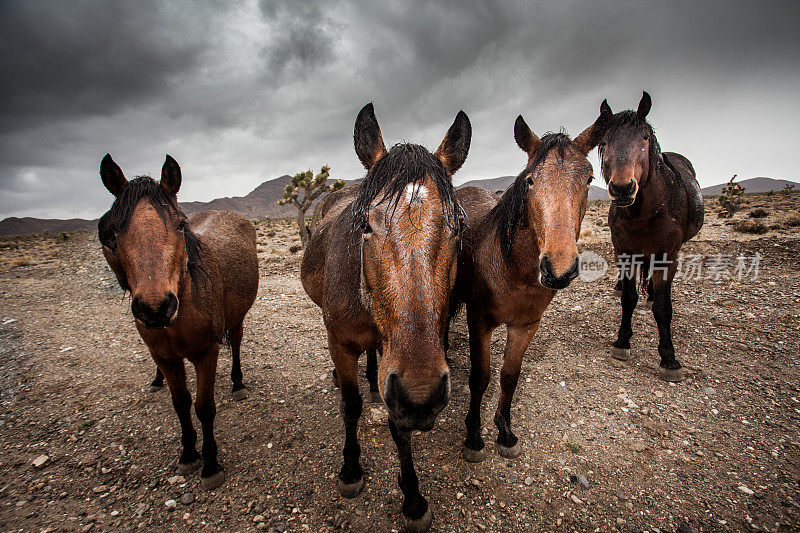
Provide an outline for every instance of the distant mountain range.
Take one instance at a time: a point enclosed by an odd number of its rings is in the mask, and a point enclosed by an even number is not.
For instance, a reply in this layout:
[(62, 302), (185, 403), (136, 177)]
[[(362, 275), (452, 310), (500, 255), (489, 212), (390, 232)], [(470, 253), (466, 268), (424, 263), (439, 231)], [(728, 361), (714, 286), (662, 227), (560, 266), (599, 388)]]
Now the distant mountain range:
[[(230, 210), (250, 219), (280, 218), (293, 217), (297, 211), (292, 205), (278, 206), (277, 201), (291, 180), (291, 176), (286, 175), (264, 182), (244, 197), (228, 197), (216, 199), (206, 202), (182, 202), (181, 206), (187, 214), (208, 210)], [(70, 232), (82, 229), (89, 230), (96, 229), (97, 220), (73, 219), (68, 220), (10, 217), (0, 221), (0, 236), (28, 235), (47, 231), (51, 233)], [(744, 187), (746, 193), (754, 193), (783, 190), (786, 184), (796, 185), (796, 191), (800, 192), (800, 183), (764, 177), (757, 177), (738, 182)], [(503, 176), (497, 178), (469, 181), (456, 187), (477, 186), (484, 187), (494, 192), (505, 190), (514, 181), (515, 176)], [(606, 189), (591, 184), (589, 192), (589, 200), (609, 200)], [(704, 196), (719, 195), (725, 184), (719, 184), (702, 189)], [(356, 182), (351, 180), (348, 184)]]

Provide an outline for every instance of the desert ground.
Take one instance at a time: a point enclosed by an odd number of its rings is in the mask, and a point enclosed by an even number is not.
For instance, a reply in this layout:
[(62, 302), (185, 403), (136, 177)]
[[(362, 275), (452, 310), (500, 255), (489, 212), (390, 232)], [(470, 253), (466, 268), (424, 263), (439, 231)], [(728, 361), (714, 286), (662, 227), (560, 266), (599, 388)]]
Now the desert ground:
[[(526, 356), (511, 418), (525, 450), (517, 460), (504, 459), (494, 450), (494, 418), (504, 334), (498, 330), (493, 343), (493, 380), (485, 400), (483, 416), (489, 459), (476, 465), (461, 459), (469, 366), (464, 316), (455, 320), (451, 336), (452, 398), (432, 431), (414, 438), (415, 459), (422, 490), (434, 512), (434, 531), (800, 531), (800, 194), (750, 195), (732, 220), (717, 218), (714, 199), (707, 199), (706, 228), (683, 249), (688, 254), (761, 257), (758, 279), (681, 278), (674, 283), (674, 339), (678, 356), (692, 375), (677, 385), (658, 380), (657, 329), (642, 299), (634, 317), (633, 359), (623, 363), (608, 357), (622, 311), (612, 292), (615, 268), (595, 282), (576, 281), (556, 296)], [(95, 234), (83, 232), (0, 239), (0, 531), (213, 530), (236, 531), (398, 531), (402, 524), (397, 458), (381, 406), (370, 403), (364, 379), (365, 410), (359, 430), (366, 483), (363, 493), (351, 501), (340, 497), (335, 487), (344, 435), (320, 311), (306, 296), (299, 281), (300, 254), (289, 251), (299, 241), (291, 221), (257, 221), (261, 280), (257, 300), (246, 322), (241, 364), (252, 395), (241, 403), (231, 400), (229, 349), (222, 349), (217, 386), (217, 438), (228, 481), (215, 491), (201, 491), (198, 474), (178, 477), (179, 426), (166, 389), (148, 392), (155, 368), (134, 327), (128, 304), (101, 254)], [(593, 202), (584, 221), (580, 245), (612, 261), (606, 202)]]

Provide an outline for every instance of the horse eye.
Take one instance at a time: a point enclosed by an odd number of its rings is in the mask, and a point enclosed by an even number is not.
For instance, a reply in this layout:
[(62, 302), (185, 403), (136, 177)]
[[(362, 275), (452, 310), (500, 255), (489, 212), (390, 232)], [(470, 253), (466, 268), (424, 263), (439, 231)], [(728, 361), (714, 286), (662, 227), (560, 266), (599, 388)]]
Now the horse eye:
[(593, 181), (594, 177), (593, 175), (590, 175), (587, 181), (587, 185), (588, 185)]
[(368, 222), (365, 221), (362, 225), (362, 232), (365, 236), (370, 235), (373, 231), (372, 227), (370, 226)]
[(649, 134), (645, 134), (643, 138), (645, 139), (643, 140), (649, 140), (650, 137)]
[(533, 185), (533, 181), (532, 176), (528, 176), (526, 179), (526, 182), (529, 186)]
[(186, 225), (186, 220), (181, 220), (178, 225), (177, 228), (179, 231), (183, 231), (185, 229)]
[(605, 141), (601, 141), (598, 146), (602, 148), (606, 146), (606, 142)]

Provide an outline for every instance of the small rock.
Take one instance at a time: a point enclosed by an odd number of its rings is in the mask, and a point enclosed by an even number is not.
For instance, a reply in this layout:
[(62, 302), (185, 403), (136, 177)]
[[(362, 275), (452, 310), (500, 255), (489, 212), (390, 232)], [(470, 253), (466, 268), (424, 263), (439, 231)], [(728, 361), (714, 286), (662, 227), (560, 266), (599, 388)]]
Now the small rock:
[(175, 510), (177, 506), (177, 502), (173, 499), (168, 499), (170, 500), (165, 501), (165, 505), (169, 511), (173, 511)]
[(529, 486), (533, 484), (533, 478), (529, 476), (527, 477), (526, 477), (524, 481), (525, 485)]
[(182, 476), (177, 475), (170, 477), (167, 480), (170, 485), (173, 485), (179, 482), (184, 482), (185, 480), (186, 479)]
[(571, 482), (580, 484), (584, 489), (588, 489), (589, 487), (589, 483), (585, 476), (581, 474), (576, 474), (578, 475), (572, 475), (570, 476), (570, 480)]
[(42, 468), (44, 465), (49, 459), (50, 458), (46, 455), (41, 455), (32, 461), (32, 465), (37, 468)]
[(148, 504), (144, 503), (140, 503), (135, 512), (135, 514), (141, 516), (148, 508)]
[(702, 392), (707, 395), (711, 396), (716, 394), (717, 390), (711, 387), (703, 386), (702, 388)]
[(698, 533), (698, 530), (694, 528), (687, 524), (683, 524), (678, 527), (677, 533)]
[(110, 488), (106, 485), (100, 485), (93, 488), (93, 492), (97, 494), (105, 492)]
[(192, 492), (188, 492), (183, 495), (181, 499), (181, 503), (185, 505), (188, 505), (194, 502), (195, 498), (194, 494)]
[(254, 516), (252, 520), (254, 523), (263, 522), (264, 520), (264, 516), (259, 514), (259, 515)]
[(584, 503), (583, 500), (582, 500), (573, 494), (572, 495), (571, 493), (570, 498), (574, 503), (581, 505)]
[(747, 487), (748, 486), (743, 485), (739, 485), (738, 488), (741, 492), (747, 495), (753, 495), (754, 493), (755, 492)]

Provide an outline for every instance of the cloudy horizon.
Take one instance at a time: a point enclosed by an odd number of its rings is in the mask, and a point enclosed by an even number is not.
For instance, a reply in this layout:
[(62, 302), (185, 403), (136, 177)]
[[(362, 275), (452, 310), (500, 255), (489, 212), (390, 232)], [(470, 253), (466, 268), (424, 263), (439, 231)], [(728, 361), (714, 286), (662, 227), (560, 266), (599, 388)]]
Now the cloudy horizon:
[[(791, 158), (800, 145), (796, 121), (800, 116), (800, 33), (796, 29), (800, 4), (788, 1), (641, 2), (637, 0), (590, 2), (446, 2), (266, 1), (233, 4), (185, 0), (168, 2), (10, 1), (0, 3), (0, 73), (4, 81), (0, 88), (0, 217), (97, 218), (112, 201), (98, 178), (100, 158), (109, 151), (127, 175), (158, 174), (166, 152), (178, 161), (183, 171), (182, 202), (244, 195), (267, 179), (329, 164), (333, 179), (357, 179), (365, 174), (352, 147), (352, 127), (359, 108), (372, 101), (387, 144), (408, 140), (435, 149), (460, 108), (468, 114), (473, 126), (472, 146), (465, 166), (455, 175), (455, 183), (518, 174), (526, 160), (513, 141), (513, 120), (521, 113), (537, 135), (563, 128), (574, 136), (594, 120), (605, 97), (614, 111), (635, 108), (644, 88), (654, 97), (650, 118), (663, 150), (684, 153), (694, 164), (702, 187), (719, 183), (738, 173), (739, 180), (759, 176), (798, 180)], [(598, 172), (595, 152), (590, 159)]]

